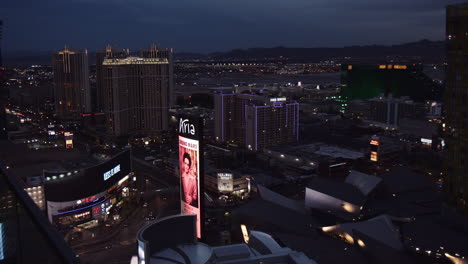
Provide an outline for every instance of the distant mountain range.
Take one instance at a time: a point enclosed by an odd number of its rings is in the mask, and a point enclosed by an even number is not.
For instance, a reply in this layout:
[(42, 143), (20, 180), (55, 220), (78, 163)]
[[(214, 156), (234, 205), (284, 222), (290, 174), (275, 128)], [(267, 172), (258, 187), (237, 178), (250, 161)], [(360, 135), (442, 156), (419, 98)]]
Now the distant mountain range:
[[(174, 58), (178, 61), (204, 61), (208, 60), (213, 61), (245, 61), (284, 60), (290, 62), (315, 62), (334, 59), (340, 61), (345, 60), (354, 61), (395, 60), (429, 62), (442, 62), (445, 58), (445, 41), (439, 41), (421, 40), (421, 41), (396, 45), (387, 46), (383, 45), (353, 46), (338, 48), (293, 48), (285, 47), (263, 48), (236, 49), (226, 52), (219, 52), (207, 54), (187, 53), (176, 53)], [(4, 64), (8, 65), (51, 64), (51, 52), (35, 52), (24, 53), (18, 53), (4, 54)], [(94, 53), (90, 52), (90, 64), (94, 64)]]

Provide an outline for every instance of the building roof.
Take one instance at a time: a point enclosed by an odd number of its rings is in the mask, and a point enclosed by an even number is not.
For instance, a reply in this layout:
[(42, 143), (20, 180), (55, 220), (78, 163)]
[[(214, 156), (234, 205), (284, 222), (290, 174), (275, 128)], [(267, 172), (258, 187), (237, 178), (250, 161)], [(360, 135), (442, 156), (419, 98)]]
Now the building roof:
[(283, 232), (275, 232), (275, 237), (285, 245), (292, 249), (303, 252), (309, 257), (313, 259), (318, 263), (322, 264), (345, 263), (352, 263), (361, 264), (368, 263), (366, 258), (358, 248), (348, 244), (343, 241), (332, 238), (328, 236), (320, 235), (313, 236), (307, 235), (295, 234)]
[(316, 220), (313, 216), (301, 214), (296, 211), (276, 204), (272, 202), (259, 199), (251, 201), (237, 208), (232, 211), (233, 216), (236, 216), (243, 221), (249, 220), (257, 224), (256, 228), (260, 230), (263, 228), (294, 233), (301, 234), (312, 234), (316, 233), (315, 227), (318, 227)]
[(372, 190), (374, 190), (377, 186), (382, 180), (381, 178), (356, 171), (352, 170), (345, 180), (345, 183), (351, 184), (352, 185), (359, 189), (363, 194), (367, 196)]
[(443, 255), (447, 253), (453, 256), (457, 254), (461, 257), (468, 258), (468, 249), (467, 245), (468, 237), (467, 233), (440, 222), (436, 219), (434, 219), (419, 217), (421, 218), (416, 218), (416, 221), (404, 224), (401, 227), (401, 231), (404, 236), (410, 239), (411, 246), (415, 248), (419, 248), (419, 251), (427, 252), (429, 250), (433, 254), (438, 252)]
[(420, 190), (429, 190), (434, 188), (434, 185), (426, 178), (423, 175), (413, 172), (407, 168), (403, 167), (398, 167), (385, 174), (382, 175), (383, 183), (386, 187), (391, 193), (397, 193), (413, 191)]
[(306, 212), (304, 205), (298, 202), (299, 201), (292, 200), (277, 193), (272, 191), (265, 187), (261, 185), (257, 185), (258, 190), (261, 198), (264, 200), (268, 201), (285, 208), (290, 209), (302, 214), (305, 214)]
[(358, 206), (363, 205), (366, 199), (365, 195), (357, 188), (350, 184), (344, 182), (327, 179), (322, 179), (318, 178), (310, 181), (307, 187), (311, 189), (328, 195), (339, 199), (353, 204)]
[(327, 233), (346, 234), (351, 237), (345, 236), (348, 240), (353, 240), (355, 231), (359, 232), (359, 233), (381, 242), (388, 246), (393, 248), (397, 250), (403, 250), (403, 245), (400, 239), (399, 233), (397, 229), (392, 222), (391, 218), (386, 215), (381, 215), (374, 218), (365, 221), (348, 223), (335, 225), (336, 226), (323, 227), (322, 230)]

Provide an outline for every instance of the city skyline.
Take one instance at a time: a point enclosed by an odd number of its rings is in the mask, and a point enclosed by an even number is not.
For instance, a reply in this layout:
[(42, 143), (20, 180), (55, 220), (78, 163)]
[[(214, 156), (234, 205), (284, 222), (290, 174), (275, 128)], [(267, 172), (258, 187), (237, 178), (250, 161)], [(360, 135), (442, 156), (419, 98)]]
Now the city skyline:
[[(260, 1), (252, 3), (220, 4), (210, 0), (199, 1), (195, 3), (166, 3), (164, 7), (159, 2), (140, 0), (136, 2), (114, 1), (97, 2), (89, 0), (64, 3), (53, 0), (47, 0), (48, 5), (40, 4), (27, 0), (7, 3), (0, 12), (0, 16), (4, 21), (4, 36), (3, 49), (6, 54), (23, 51), (48, 51), (59, 48), (66, 44), (74, 47), (96, 50), (108, 44), (133, 49), (147, 43), (156, 42), (157, 46), (173, 47), (176, 52), (193, 52), (206, 53), (241, 48), (286, 46), (291, 47), (336, 47), (373, 44), (388, 45), (416, 41), (421, 39), (440, 40), (444, 39), (445, 29), (445, 5), (463, 2), (458, 0), (430, 2), (422, 1), (377, 3), (366, 0), (350, 2), (340, 0), (311, 2), (299, 0), (293, 5), (281, 2), (270, 2), (266, 5)], [(32, 7), (25, 10), (21, 7), (26, 5)], [(61, 32), (60, 39), (54, 32)]]

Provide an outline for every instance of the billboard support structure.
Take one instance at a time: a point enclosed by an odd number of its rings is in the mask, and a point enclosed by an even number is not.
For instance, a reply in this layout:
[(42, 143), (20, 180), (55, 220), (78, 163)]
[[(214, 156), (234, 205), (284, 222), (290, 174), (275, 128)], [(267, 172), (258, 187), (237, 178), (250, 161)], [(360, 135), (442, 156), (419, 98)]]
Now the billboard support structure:
[(197, 234), (197, 238), (202, 239), (204, 238), (204, 220), (205, 216), (204, 207), (204, 173), (203, 142), (203, 120), (198, 117), (183, 116), (179, 118), (178, 140), (179, 144), (179, 161), (180, 183), (181, 215), (193, 214), (197, 216), (196, 226)]

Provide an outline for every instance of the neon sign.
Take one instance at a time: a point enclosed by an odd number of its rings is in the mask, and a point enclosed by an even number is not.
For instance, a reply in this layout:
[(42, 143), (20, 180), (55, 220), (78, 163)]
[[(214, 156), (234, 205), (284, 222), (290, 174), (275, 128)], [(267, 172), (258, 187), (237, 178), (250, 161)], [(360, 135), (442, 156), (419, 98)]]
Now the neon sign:
[(120, 164), (117, 165), (117, 166), (112, 169), (108, 171), (103, 174), (104, 180), (105, 181), (107, 180), (119, 172), (120, 172), (121, 168), (120, 170)]

